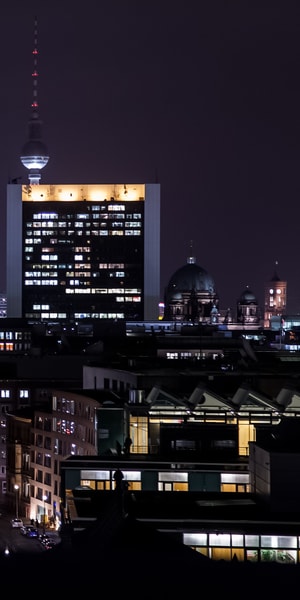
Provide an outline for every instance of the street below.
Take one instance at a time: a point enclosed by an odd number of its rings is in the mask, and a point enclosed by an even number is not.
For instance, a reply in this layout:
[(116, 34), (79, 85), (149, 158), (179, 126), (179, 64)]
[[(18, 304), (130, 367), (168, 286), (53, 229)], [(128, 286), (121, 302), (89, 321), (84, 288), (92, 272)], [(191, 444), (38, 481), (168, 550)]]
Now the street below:
[[(11, 527), (11, 520), (16, 516), (6, 511), (5, 507), (1, 506), (0, 509), (0, 555), (3, 554), (19, 553), (34, 554), (50, 551), (45, 549), (38, 538), (29, 538), (21, 534), (20, 529)], [(59, 542), (59, 534), (54, 531), (46, 530), (47, 535), (55, 541), (56, 543)], [(24, 520), (24, 525), (30, 525), (29, 520)], [(43, 528), (39, 526), (39, 533), (43, 534)]]

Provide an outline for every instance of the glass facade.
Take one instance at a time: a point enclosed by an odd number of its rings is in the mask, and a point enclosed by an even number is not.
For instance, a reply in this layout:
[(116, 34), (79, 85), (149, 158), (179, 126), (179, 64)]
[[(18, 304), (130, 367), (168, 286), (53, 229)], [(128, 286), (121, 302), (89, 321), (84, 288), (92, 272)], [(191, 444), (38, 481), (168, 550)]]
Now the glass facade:
[(213, 533), (200, 533), (183, 533), (183, 542), (198, 552), (214, 560), (225, 560), (229, 561), (236, 559), (240, 561), (261, 562), (275, 562), (283, 564), (295, 564), (299, 563), (299, 552), (300, 548), (298, 536), (266, 535), (255, 534)]

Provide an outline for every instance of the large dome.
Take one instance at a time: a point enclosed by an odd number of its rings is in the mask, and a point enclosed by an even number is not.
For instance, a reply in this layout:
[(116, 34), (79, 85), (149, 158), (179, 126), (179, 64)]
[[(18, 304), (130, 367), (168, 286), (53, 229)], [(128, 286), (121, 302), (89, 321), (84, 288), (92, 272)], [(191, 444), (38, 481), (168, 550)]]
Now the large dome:
[(195, 258), (189, 257), (187, 264), (175, 271), (169, 281), (165, 294), (165, 309), (164, 318), (172, 320), (199, 322), (211, 318), (211, 313), (212, 307), (218, 304), (218, 298), (215, 289), (215, 284), (213, 278), (209, 275), (207, 271), (195, 263)]
[(215, 293), (215, 286), (213, 278), (208, 273), (206, 270), (194, 263), (191, 263), (179, 268), (172, 276), (169, 281), (167, 288), (167, 292), (172, 295), (179, 293), (190, 291)]

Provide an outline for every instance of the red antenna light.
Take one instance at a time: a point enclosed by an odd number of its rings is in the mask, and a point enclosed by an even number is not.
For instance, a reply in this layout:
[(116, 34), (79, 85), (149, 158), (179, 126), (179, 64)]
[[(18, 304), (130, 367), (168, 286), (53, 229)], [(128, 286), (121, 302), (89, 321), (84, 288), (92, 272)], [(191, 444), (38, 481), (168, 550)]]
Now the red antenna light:
[(47, 165), (49, 158), (47, 147), (45, 145), (42, 140), (41, 133), (41, 127), (42, 123), (39, 117), (38, 111), (37, 88), (38, 75), (37, 64), (37, 58), (38, 54), (37, 45), (37, 19), (35, 16), (34, 25), (34, 49), (32, 53), (33, 57), (33, 69), (32, 73), (33, 83), (33, 95), (31, 105), (31, 116), (28, 125), (28, 139), (22, 149), (20, 158), (23, 165), (28, 169), (30, 186), (39, 184), (41, 176), (40, 171)]
[(34, 26), (34, 49), (32, 53), (34, 57), (33, 63), (33, 67), (34, 67), (32, 75), (33, 79), (33, 100), (31, 106), (33, 108), (38, 108), (37, 93), (37, 81), (38, 77), (37, 64), (38, 49), (37, 51), (38, 42), (37, 38), (38, 36), (37, 25), (38, 25), (37, 21), (37, 17), (35, 17)]

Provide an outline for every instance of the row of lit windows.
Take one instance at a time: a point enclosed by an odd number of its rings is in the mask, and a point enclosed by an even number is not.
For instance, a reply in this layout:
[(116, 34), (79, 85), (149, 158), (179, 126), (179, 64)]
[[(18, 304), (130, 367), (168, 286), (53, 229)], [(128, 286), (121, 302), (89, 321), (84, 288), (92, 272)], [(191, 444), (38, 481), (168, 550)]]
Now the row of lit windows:
[(184, 544), (191, 546), (206, 546), (206, 545), (219, 547), (221, 546), (250, 547), (259, 548), (257, 547), (272, 548), (291, 548), (289, 549), (300, 547), (300, 539), (295, 536), (266, 535), (244, 534), (234, 534), (228, 533), (224, 534), (220, 533), (184, 533)]
[(87, 290), (74, 290), (66, 289), (66, 293), (74, 294), (75, 293), (84, 293), (101, 295), (120, 294), (124, 295), (125, 294), (132, 295), (141, 294), (141, 289), (133, 288), (132, 289), (128, 288), (122, 289), (124, 288), (90, 288)]
[(93, 236), (106, 236), (104, 237), (111, 236), (136, 236), (140, 236), (142, 232), (138, 229), (139, 230), (125, 230), (125, 233), (123, 230), (109, 231), (104, 230), (102, 231), (93, 231), (91, 232)]
[[(92, 205), (91, 210), (93, 217), (98, 215), (96, 213), (105, 212), (103, 211), (114, 212), (120, 211), (125, 213), (125, 205), (118, 205), (116, 204), (112, 205), (108, 205), (106, 204), (101, 206), (97, 205)], [(42, 213), (35, 213), (31, 216), (33, 220), (41, 220), (39, 221), (47, 220), (47, 221), (51, 219), (56, 220), (61, 217), (56, 213), (48, 213), (44, 212)], [(77, 213), (75, 218), (90, 218), (90, 213)], [(141, 213), (128, 213), (135, 218), (141, 218)], [(65, 218), (72, 219), (76, 215), (70, 214), (65, 216)]]
[[(32, 224), (28, 223), (26, 228), (28, 235), (32, 235), (31, 229), (36, 230), (40, 232), (45, 230), (45, 235), (49, 235), (49, 229), (54, 230), (55, 229), (86, 228), (103, 226), (104, 227), (108, 226), (107, 222), (109, 219), (111, 227), (117, 227), (115, 226), (126, 227), (141, 227), (142, 224), (140, 220), (138, 221), (126, 221), (124, 215), (102, 215), (100, 219), (104, 219), (103, 222), (91, 221), (92, 222), (79, 221), (75, 221), (71, 223), (61, 222), (57, 223), (51, 222), (36, 222)], [(36, 235), (36, 231), (34, 231), (33, 235)]]
[(124, 313), (118, 312), (120, 313), (114, 312), (107, 312), (91, 313), (85, 312), (87, 313), (76, 313), (75, 311), (74, 316), (75, 319), (88, 318), (109, 319), (124, 319), (125, 317)]
[(49, 305), (47, 305), (41, 304), (43, 305), (38, 304), (34, 304), (33, 307), (34, 310), (49, 310)]
[[(63, 282), (58, 280), (53, 273), (41, 273), (37, 272), (31, 273), (27, 272), (25, 282), (24, 282), (26, 286), (54, 286), (63, 285)], [(132, 290), (120, 288), (86, 288), (82, 289), (82, 286), (80, 290), (75, 290), (66, 288), (65, 293), (68, 294), (80, 293), (89, 294), (100, 294), (104, 295), (117, 294), (140, 294), (142, 290)], [(90, 277), (90, 273), (82, 272), (83, 273), (76, 273), (80, 279), (69, 279), (68, 285), (79, 287), (83, 285), (90, 285), (90, 281), (84, 283), (81, 279)], [(124, 277), (125, 273), (121, 273), (113, 276), (120, 278)], [(75, 274), (71, 273), (65, 274), (69, 277)], [(30, 279), (30, 277), (34, 277), (34, 279)], [(41, 277), (41, 279), (37, 279), (37, 277)]]
[(3, 340), (24, 340), (31, 339), (31, 333), (27, 331), (22, 332), (14, 331), (0, 331), (0, 339)]
[[(299, 550), (294, 550), (287, 547), (276, 547), (263, 546), (263, 538), (267, 538), (269, 536), (261, 536), (262, 540), (261, 547), (257, 548), (235, 545), (234, 542), (230, 545), (224, 544), (225, 545), (214, 544), (214, 536), (218, 534), (209, 534), (208, 545), (188, 545), (193, 549), (208, 557), (212, 560), (232, 561), (234, 559), (240, 561), (246, 560), (249, 562), (268, 562), (284, 564), (295, 564), (299, 563)], [(220, 534), (219, 538), (227, 538), (226, 534)]]
[[(68, 315), (64, 312), (44, 312), (48, 309), (43, 309), (45, 311), (40, 313), (35, 312), (33, 313), (28, 313), (27, 317), (37, 319), (35, 318), (48, 319), (66, 319)], [(41, 310), (41, 309), (37, 307), (33, 307), (33, 310), (37, 311)], [(49, 311), (49, 306), (48, 308)]]
[[(1, 389), (0, 392), (0, 397), (3, 398), (10, 398), (11, 396), (11, 390), (7, 389)], [(21, 389), (18, 391), (19, 397), (20, 398), (29, 398), (29, 390), (27, 389)]]
[[(24, 244), (24, 252), (33, 252), (35, 248), (31, 245), (34, 244), (34, 246), (38, 245), (42, 245), (42, 239), (40, 238), (36, 239), (26, 238)], [(50, 244), (48, 252), (52, 252), (54, 251), (52, 247), (50, 246), (54, 246), (58, 245), (62, 247), (65, 246), (69, 246), (73, 243), (73, 239), (68, 240), (64, 240), (50, 239), (46, 241)], [(86, 243), (90, 243), (89, 239)], [(43, 243), (45, 243), (45, 240), (43, 240)]]
[[(57, 273), (58, 265), (39, 265), (35, 264), (37, 265), (32, 265), (32, 271), (25, 271), (25, 278), (29, 278), (31, 277), (35, 278), (40, 277), (44, 278), (51, 277), (57, 277)], [(79, 265), (77, 264), (74, 265), (74, 271), (67, 271), (66, 277), (74, 277), (75, 274), (78, 277), (90, 277), (91, 273), (91, 265), (87, 263), (85, 265), (84, 263)], [(116, 271), (110, 274), (109, 272), (109, 277), (116, 277), (120, 278), (125, 277), (125, 271)], [(93, 273), (93, 277), (97, 277), (99, 275), (99, 271), (95, 273)], [(4, 339), (1, 336), (2, 331), (0, 334), (0, 339)], [(42, 267), (42, 271), (38, 271), (37, 269), (41, 269)], [(18, 339), (18, 337), (15, 338)]]
[[(188, 482), (188, 472), (184, 471), (159, 471), (157, 474), (159, 482)], [(94, 470), (81, 470), (81, 478), (89, 479), (89, 485), (91, 482), (90, 480), (110, 480), (112, 473), (110, 470)], [(249, 481), (249, 473), (238, 473), (233, 472), (229, 473), (220, 473), (222, 483), (230, 483), (234, 484), (241, 483), (247, 484)], [(129, 471), (123, 470), (124, 480), (133, 481), (142, 481), (142, 473), (140, 470), (136, 471)]]
[(25, 272), (25, 277), (28, 278), (36, 278), (41, 277), (46, 278), (53, 277), (57, 277), (57, 266), (53, 266), (47, 268), (51, 268), (51, 271), (43, 271), (43, 272), (35, 270), (37, 266), (38, 265), (34, 266), (33, 267), (34, 270), (32, 272), (28, 271)]
[[(76, 236), (83, 236), (83, 233), (86, 237), (91, 236), (97, 237), (106, 236), (104, 237), (112, 236), (141, 236), (141, 229), (129, 229), (123, 230), (117, 229), (119, 230), (95, 230), (82, 232), (78, 230), (76, 232)], [(37, 236), (35, 239), (27, 238), (25, 240), (25, 245), (28, 246), (32, 244), (37, 245), (41, 245), (42, 243), (41, 232), (38, 231), (33, 234)], [(52, 239), (54, 240), (49, 240), (52, 245), (55, 245), (64, 243), (64, 240)], [(72, 238), (75, 234), (75, 231), (68, 231), (67, 235)], [(33, 251), (31, 248), (31, 250), (26, 248), (26, 251)]]
[(48, 213), (42, 212), (44, 213), (37, 213), (33, 214), (32, 218), (35, 219), (40, 219), (38, 220), (47, 219), (56, 219), (58, 218), (58, 214), (56, 213)]
[(116, 302), (133, 302), (137, 303), (141, 302), (141, 298), (142, 297), (138, 296), (129, 297), (131, 296), (120, 297), (118, 296), (115, 298)]
[[(51, 255), (44, 254), (41, 256), (41, 260), (48, 261), (56, 261), (58, 260), (58, 256), (56, 255)], [(28, 249), (26, 249), (26, 253), (28, 251), (33, 251), (33, 248), (32, 250)]]
[[(66, 273), (66, 277), (69, 278), (69, 283), (71, 285), (80, 285), (80, 279), (84, 278), (89, 278), (91, 275), (90, 270), (88, 271), (81, 271), (76, 269), (75, 271), (69, 271)], [(74, 276), (78, 277), (79, 279), (73, 280), (75, 279), (70, 279), (70, 278), (74, 278)], [(61, 285), (66, 284), (66, 282), (61, 281)], [(93, 278), (97, 276), (97, 274), (93, 274)]]
[(19, 351), (24, 351), (30, 349), (30, 343), (24, 342), (19, 342), (11, 343), (13, 342), (2, 343), (1, 341), (0, 346), (0, 352), (4, 352), (4, 351), (8, 352)]
[[(90, 223), (76, 222), (74, 224), (67, 226), (67, 224), (56, 224), (50, 223), (46, 226), (45, 224), (35, 223), (34, 225), (34, 229), (33, 233), (30, 226), (27, 227), (26, 234), (31, 237), (32, 236), (42, 235), (46, 236), (58, 234), (65, 234), (66, 229), (68, 231), (74, 231), (74, 229), (78, 229), (89, 228), (93, 228), (98, 229), (102, 227), (107, 229), (108, 225), (107, 221), (95, 222), (94, 221)], [(139, 220), (140, 221), (114, 221), (110, 223), (111, 228), (117, 228), (115, 227), (126, 228), (141, 228), (143, 223)], [(56, 229), (61, 229), (64, 231), (57, 232)]]
[[(62, 285), (63, 283), (54, 278), (52, 280), (51, 278), (56, 276), (53, 274), (44, 274), (42, 279), (34, 279), (31, 281), (27, 279), (25, 281), (25, 286), (55, 286)], [(83, 282), (78, 279), (70, 279), (67, 285), (76, 286), (82, 286)], [(90, 273), (77, 273), (82, 278), (88, 278), (90, 275)], [(80, 288), (79, 293), (90, 293), (85, 290), (81, 289)], [(36, 277), (40, 274), (36, 273), (31, 276)], [(72, 293), (72, 290), (66, 290), (66, 293)], [(86, 282), (85, 285), (90, 285), (90, 282)]]
[[(87, 269), (91, 270), (91, 264), (89, 263), (79, 262), (81, 263), (75, 263), (74, 265), (74, 269), (78, 270), (79, 269)], [(76, 259), (77, 260), (78, 260), (77, 256)]]
[(29, 281), (31, 280), (25, 280), (25, 285), (28, 286), (58, 286), (58, 280), (56, 279), (50, 280), (52, 279), (49, 279), (45, 280), (35, 280)]
[(209, 359), (216, 360), (221, 357), (222, 358), (223, 357), (222, 353), (219, 353), (201, 350), (197, 351), (196, 350), (191, 352), (187, 352), (167, 351), (165, 355), (166, 359), (176, 359), (174, 360), (183, 359), (189, 359), (194, 358), (192, 359), (202, 360)]
[[(81, 227), (85, 226), (90, 227), (92, 221), (105, 220), (103, 221), (111, 220), (109, 221), (118, 220), (122, 221), (122, 226), (124, 220), (127, 226), (138, 226), (133, 223), (139, 221), (141, 225), (141, 214), (127, 215), (115, 213), (116, 214), (103, 214), (99, 215), (93, 214), (92, 217), (89, 215), (76, 216), (82, 220), (63, 221), (58, 221), (58, 222), (49, 220), (47, 221), (36, 220), (33, 222), (26, 222), (26, 228), (29, 229), (33, 228), (34, 229), (38, 228), (47, 229), (51, 228), (56, 229), (66, 229), (72, 227)], [(91, 222), (85, 222), (90, 220)]]
[[(89, 318), (94, 319), (119, 319), (124, 320), (125, 316), (124, 312), (91, 312), (80, 312), (78, 313), (74, 312), (74, 318), (77, 319)], [(30, 312), (26, 314), (26, 318), (47, 320), (52, 319), (67, 319), (67, 312)], [(37, 311), (40, 309), (32, 309)]]
[(125, 264), (123, 263), (99, 263), (99, 268), (102, 269), (121, 269), (125, 267)]
[[(26, 235), (30, 238), (40, 236), (57, 236), (58, 233), (60, 237), (66, 235), (66, 232), (69, 236), (74, 234), (74, 229), (68, 228), (68, 230), (63, 229), (62, 231), (58, 232), (52, 228), (47, 230), (38, 228), (33, 232), (27, 229)], [(142, 225), (140, 221), (132, 223), (133, 222), (125, 222), (125, 224), (121, 222), (115, 222), (110, 225), (112, 230), (116, 228), (124, 229), (140, 229)], [(94, 223), (85, 224), (86, 228), (90, 228), (97, 230), (102, 229), (107, 230), (109, 226), (104, 222), (98, 223)], [(75, 224), (76, 230), (82, 229), (82, 225)], [(86, 231), (87, 235), (91, 235), (89, 231)], [(96, 230), (95, 235), (99, 235)], [(56, 242), (57, 244), (57, 237)], [(51, 242), (54, 243), (54, 241)]]
[[(55, 265), (48, 266), (47, 264), (36, 263), (31, 265), (32, 269), (42, 269), (44, 272), (50, 269), (54, 269), (56, 272), (57, 268), (62, 269), (70, 268), (70, 265), (63, 264)], [(113, 269), (124, 268), (124, 265), (106, 266), (100, 263), (97, 267), (101, 270), (108, 270), (113, 271), (112, 275), (119, 273), (120, 272)], [(89, 262), (85, 263), (84, 262), (80, 263), (76, 263), (73, 265), (75, 269), (90, 269), (91, 267)], [(79, 260), (79, 257), (77, 255), (76, 260)], [(31, 272), (25, 272), (26, 275), (30, 273)]]
[[(115, 297), (116, 302), (140, 302), (141, 300), (141, 296), (137, 295), (129, 296), (125, 295)], [(65, 294), (90, 294), (91, 291), (90, 288), (78, 288), (74, 287), (74, 289), (72, 289), (66, 288), (65, 292), (67, 293)], [(116, 292), (109, 291), (104, 295), (108, 295), (115, 294)], [(124, 294), (124, 290), (118, 293), (120, 293)], [(105, 292), (101, 292), (102, 294)]]
[[(140, 301), (140, 296), (136, 296), (137, 291), (124, 290), (121, 288), (113, 289), (108, 288), (99, 290), (98, 288), (82, 287), (84, 282), (78, 279), (70, 280), (67, 285), (74, 286), (74, 289), (70, 288), (66, 288), (65, 291), (66, 294), (97, 294), (106, 295), (123, 294), (123, 297), (118, 297), (117, 301), (123, 302), (125, 294), (134, 294), (134, 297), (132, 299), (129, 295), (127, 299), (129, 301)], [(24, 283), (26, 287), (33, 286), (51, 286), (55, 287), (61, 284), (57, 279), (51, 279), (51, 274), (44, 276), (44, 279), (25, 279)], [(88, 274), (81, 274), (82, 277), (88, 277)], [(90, 285), (89, 281), (83, 285)], [(33, 277), (37, 277), (36, 273)], [(77, 286), (82, 286), (78, 289)]]

